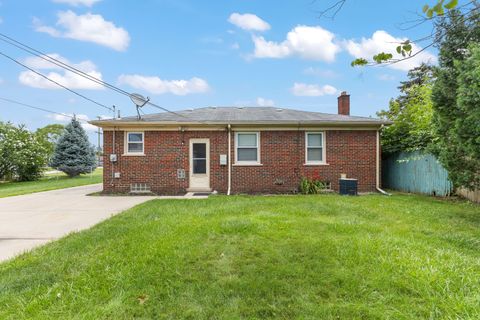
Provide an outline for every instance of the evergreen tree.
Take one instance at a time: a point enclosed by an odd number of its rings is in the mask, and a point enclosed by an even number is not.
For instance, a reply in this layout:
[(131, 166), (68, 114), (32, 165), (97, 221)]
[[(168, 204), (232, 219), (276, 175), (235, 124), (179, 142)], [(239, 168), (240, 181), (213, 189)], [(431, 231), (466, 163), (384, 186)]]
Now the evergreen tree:
[(471, 44), (480, 43), (480, 22), (478, 15), (467, 18), (456, 11), (451, 11), (448, 16), (440, 21), (436, 26), (438, 30), (436, 39), (439, 47), (439, 66), (436, 73), (437, 77), (433, 89), (432, 96), (434, 112), (433, 122), (437, 139), (434, 150), (440, 161), (447, 170), (450, 178), (456, 187), (462, 186), (470, 188), (480, 187), (479, 170), (479, 155), (469, 151), (476, 146), (470, 143), (479, 138), (475, 134), (475, 129), (480, 125), (473, 120), (478, 112), (478, 105), (472, 105), (471, 95), (478, 95), (478, 77), (476, 82), (474, 73), (468, 76), (461, 74), (476, 68), (474, 61), (469, 61), (468, 65), (464, 65), (467, 59), (475, 60), (475, 55), (471, 58)]
[(73, 177), (83, 173), (87, 173), (96, 168), (96, 161), (94, 148), (89, 142), (86, 134), (80, 123), (75, 118), (66, 126), (62, 135), (59, 139), (55, 147), (55, 151), (50, 164), (52, 167), (65, 173), (71, 177)]

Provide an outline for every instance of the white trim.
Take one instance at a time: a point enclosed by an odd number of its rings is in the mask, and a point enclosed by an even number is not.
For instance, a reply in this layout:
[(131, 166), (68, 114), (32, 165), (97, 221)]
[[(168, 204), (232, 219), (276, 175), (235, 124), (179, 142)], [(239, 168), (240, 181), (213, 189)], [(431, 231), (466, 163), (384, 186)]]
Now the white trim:
[[(124, 156), (143, 156), (145, 155), (144, 150), (145, 152), (145, 136), (144, 131), (125, 131), (124, 138)], [(142, 151), (140, 152), (129, 152), (128, 149), (128, 144), (131, 143), (141, 143), (139, 142), (129, 142), (128, 137), (129, 134), (141, 134), (142, 136), (142, 143), (141, 141), (142, 147)]]
[[(234, 165), (237, 166), (237, 165), (250, 166), (256, 166), (261, 165), (260, 154), (260, 132), (254, 132), (248, 131), (250, 132), (235, 132), (235, 144), (234, 148), (235, 154), (235, 161)], [(238, 135), (240, 134), (255, 134), (256, 136), (257, 161), (239, 161), (238, 158), (238, 147), (239, 149), (238, 142)], [(254, 147), (250, 147), (248, 148), (252, 148)]]
[[(315, 165), (327, 165), (326, 160), (326, 145), (325, 140), (326, 142), (325, 134), (326, 136), (325, 131), (306, 131), (305, 134), (305, 149), (304, 151), (305, 161), (304, 165), (314, 166)], [(308, 161), (308, 147), (309, 149), (308, 142), (308, 135), (310, 135), (311, 134), (321, 134), (322, 138), (322, 143), (321, 147), (315, 147), (317, 148), (321, 148), (322, 150), (322, 161)], [(309, 147), (312, 148), (316, 148), (314, 147)]]

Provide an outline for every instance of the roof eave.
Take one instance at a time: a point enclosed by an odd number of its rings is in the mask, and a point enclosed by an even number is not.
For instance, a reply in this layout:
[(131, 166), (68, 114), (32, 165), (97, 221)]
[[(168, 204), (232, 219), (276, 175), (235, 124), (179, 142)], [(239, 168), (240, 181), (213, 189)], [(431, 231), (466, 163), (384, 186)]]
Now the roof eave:
[(91, 124), (100, 127), (129, 127), (133, 126), (137, 127), (142, 126), (146, 127), (163, 126), (199, 126), (201, 127), (229, 125), (246, 126), (259, 126), (263, 125), (268, 126), (316, 126), (320, 125), (337, 126), (379, 126), (392, 124), (392, 122), (383, 120), (375, 121), (287, 121), (289, 122), (281, 121), (245, 121), (213, 122), (189, 122), (167, 121), (132, 121), (112, 120), (108, 121), (104, 120), (94, 120), (88, 122)]

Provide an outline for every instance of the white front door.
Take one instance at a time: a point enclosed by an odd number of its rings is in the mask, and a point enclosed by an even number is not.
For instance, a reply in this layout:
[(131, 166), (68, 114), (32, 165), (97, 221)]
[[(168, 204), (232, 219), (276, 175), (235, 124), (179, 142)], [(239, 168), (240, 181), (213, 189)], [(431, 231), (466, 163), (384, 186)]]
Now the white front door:
[(209, 139), (190, 139), (189, 154), (190, 161), (189, 182), (189, 191), (211, 191), (210, 186), (210, 166), (209, 162), (210, 158), (210, 148)]

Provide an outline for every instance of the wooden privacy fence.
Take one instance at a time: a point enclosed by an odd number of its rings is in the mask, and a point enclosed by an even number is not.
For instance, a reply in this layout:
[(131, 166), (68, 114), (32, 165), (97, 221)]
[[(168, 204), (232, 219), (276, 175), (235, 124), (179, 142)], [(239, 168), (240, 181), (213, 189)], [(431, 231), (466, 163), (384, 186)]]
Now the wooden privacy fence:
[(452, 190), (452, 184), (448, 178), (448, 173), (433, 155), (423, 153), (419, 151), (405, 153), (404, 152), (390, 155), (386, 158), (382, 159), (382, 184), (385, 188), (408, 192), (425, 194), (437, 196), (447, 196), (451, 194)]
[(461, 188), (457, 190), (457, 194), (461, 195), (461, 196), (470, 200), (471, 201), (475, 202), (480, 203), (480, 190), (475, 190), (473, 191)]

